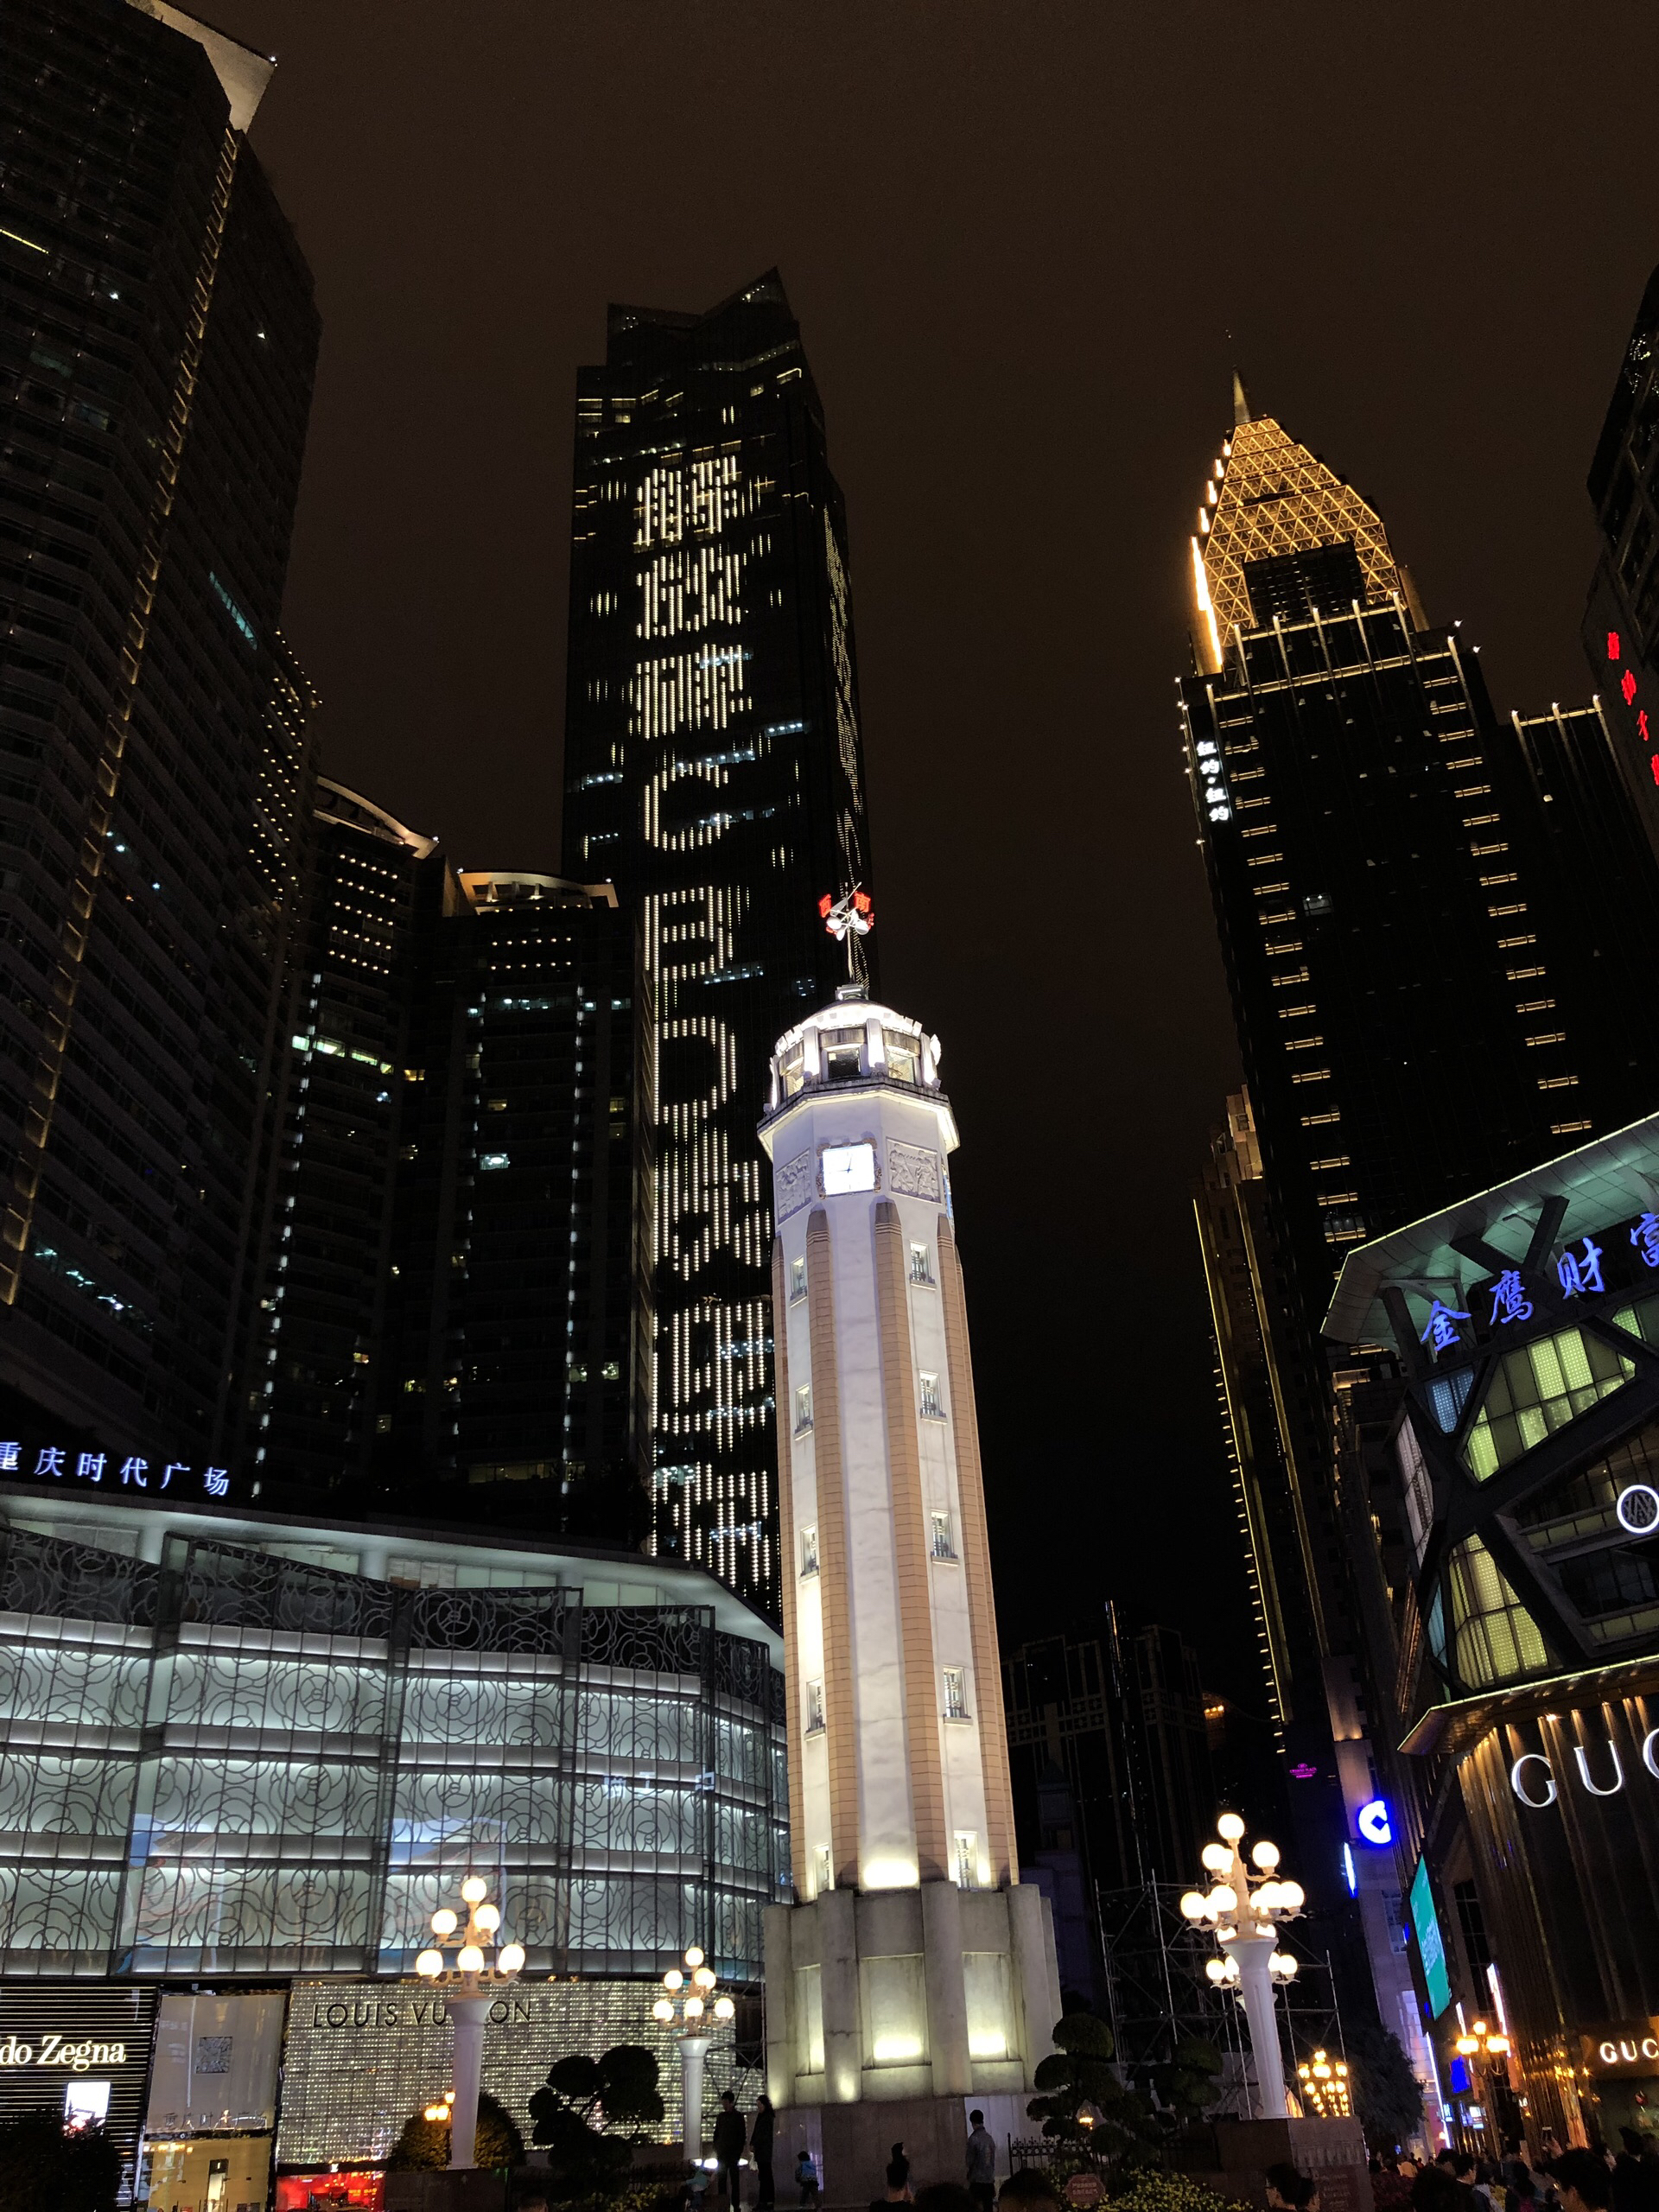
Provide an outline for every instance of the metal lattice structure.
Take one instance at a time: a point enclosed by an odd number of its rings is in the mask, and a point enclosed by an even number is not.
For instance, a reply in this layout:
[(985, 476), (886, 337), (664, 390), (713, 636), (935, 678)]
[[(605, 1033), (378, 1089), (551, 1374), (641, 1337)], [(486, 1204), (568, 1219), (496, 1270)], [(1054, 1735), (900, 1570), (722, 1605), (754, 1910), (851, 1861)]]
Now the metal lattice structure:
[[(1217, 1989), (1205, 1976), (1205, 1963), (1217, 1954), (1211, 1933), (1184, 1918), (1179, 1910), (1180, 1885), (1150, 1883), (1135, 1887), (1097, 1891), (1106, 1966), (1107, 2014), (1120, 2063), (1132, 2080), (1142, 2080), (1188, 2036), (1213, 2043), (1224, 2058), (1223, 2091), (1216, 2112), (1249, 2117), (1249, 2043), (1241, 2005), (1231, 1991)], [(1293, 2059), (1319, 2048), (1345, 2050), (1328, 1960), (1309, 1955), (1287, 1932), (1284, 1947), (1298, 1954), (1301, 1970), (1295, 1983), (1278, 1992), (1278, 2007), (1287, 2027)]]
[(1245, 418), (1221, 450), (1199, 512), (1199, 534), (1194, 541), (1195, 581), (1200, 590), (1200, 614), (1208, 610), (1215, 667), (1220, 667), (1221, 645), (1236, 626), (1247, 632), (1263, 626), (1263, 617), (1253, 606), (1246, 570), (1250, 563), (1351, 541), (1368, 601), (1386, 603), (1408, 590), (1380, 518), (1356, 491), (1272, 419)]

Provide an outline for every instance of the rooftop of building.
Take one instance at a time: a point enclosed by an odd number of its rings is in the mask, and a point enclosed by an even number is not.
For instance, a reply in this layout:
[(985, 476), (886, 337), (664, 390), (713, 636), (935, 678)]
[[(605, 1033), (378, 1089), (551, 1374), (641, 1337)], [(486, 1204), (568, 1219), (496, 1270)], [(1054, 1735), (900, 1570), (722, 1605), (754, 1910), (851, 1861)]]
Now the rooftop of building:
[(941, 1042), (915, 1020), (868, 998), (861, 983), (842, 985), (833, 1001), (794, 1026), (779, 1039), (772, 1058), (772, 1079), (762, 1131), (806, 1095), (892, 1087), (923, 1094), (942, 1111), (947, 1151), (957, 1143), (955, 1124), (938, 1077)]
[(142, 1558), (158, 1558), (166, 1536), (218, 1542), (366, 1578), (430, 1587), (579, 1590), (585, 1605), (710, 1608), (718, 1630), (766, 1644), (774, 1664), (782, 1663), (782, 1639), (761, 1613), (700, 1566), (669, 1558), (495, 1529), (347, 1518), (323, 1520), (259, 1510), (249, 1504), (143, 1497), (129, 1488), (81, 1485), (62, 1481), (0, 1480), (0, 1525)]

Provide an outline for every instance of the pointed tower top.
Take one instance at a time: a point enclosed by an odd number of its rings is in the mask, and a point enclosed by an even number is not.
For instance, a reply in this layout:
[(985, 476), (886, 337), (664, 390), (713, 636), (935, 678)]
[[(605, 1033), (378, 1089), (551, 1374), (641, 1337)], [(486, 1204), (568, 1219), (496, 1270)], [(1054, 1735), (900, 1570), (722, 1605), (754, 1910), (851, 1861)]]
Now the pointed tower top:
[(1235, 428), (1241, 427), (1250, 423), (1253, 419), (1246, 390), (1240, 373), (1235, 368), (1232, 378)]

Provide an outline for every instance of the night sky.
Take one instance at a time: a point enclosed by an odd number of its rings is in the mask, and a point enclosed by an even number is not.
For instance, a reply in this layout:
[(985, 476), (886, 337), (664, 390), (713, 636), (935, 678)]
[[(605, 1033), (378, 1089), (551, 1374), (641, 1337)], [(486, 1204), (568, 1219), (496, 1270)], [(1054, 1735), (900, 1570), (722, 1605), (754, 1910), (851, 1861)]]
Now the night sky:
[(777, 264), (804, 332), (846, 496), (885, 995), (938, 1028), (963, 1143), (957, 1179), (1004, 1637), (1088, 1619), (1108, 1594), (1195, 1637), (1210, 1681), (1257, 1705), (1187, 1189), (1238, 1066), (1176, 737), (1173, 682), (1185, 662), (1186, 531), (1230, 415), (1229, 374), (1378, 505), (1434, 619), (1463, 617), (1501, 711), (1588, 696), (1576, 631), (1594, 550), (1583, 479), (1643, 283), (1659, 252), (1659, 46), (1649, 3), (1123, 5), (1103, 0), (213, 0), (213, 20), (281, 60), (252, 135), (316, 275), (325, 342), (285, 620), (323, 698), (326, 766), (477, 867), (556, 868), (574, 370), (601, 355), (607, 301), (702, 310)]

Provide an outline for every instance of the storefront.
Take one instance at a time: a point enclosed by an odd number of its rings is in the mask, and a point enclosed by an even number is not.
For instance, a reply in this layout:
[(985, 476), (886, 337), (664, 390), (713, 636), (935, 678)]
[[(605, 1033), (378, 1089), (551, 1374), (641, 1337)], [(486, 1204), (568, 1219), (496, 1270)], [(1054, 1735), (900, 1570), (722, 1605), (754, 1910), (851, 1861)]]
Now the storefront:
[(268, 2199), (287, 1999), (281, 1992), (221, 1995), (167, 1993), (159, 2000), (140, 2192), (158, 2212), (261, 2212)]
[(1415, 1985), (1449, 2116), (1488, 2154), (1525, 2133), (1536, 2151), (1547, 2126), (1563, 2141), (1617, 2140), (1619, 2125), (1659, 2128), (1659, 2070), (1645, 2055), (1659, 2007), (1659, 1116), (1613, 1134), (1348, 1254), (1325, 1330), (1372, 1363), (1367, 1410), (1344, 1430), (1342, 1478), (1367, 1629), (1367, 1698), (1379, 1716), (1379, 1777), (1397, 1804), (1396, 1863), (1413, 1891)]
[(156, 2007), (156, 1993), (149, 1988), (42, 1981), (0, 1984), (0, 2120), (29, 2111), (49, 2111), (70, 2126), (103, 2126), (120, 2150), (125, 2187), (131, 2188), (136, 2176)]

